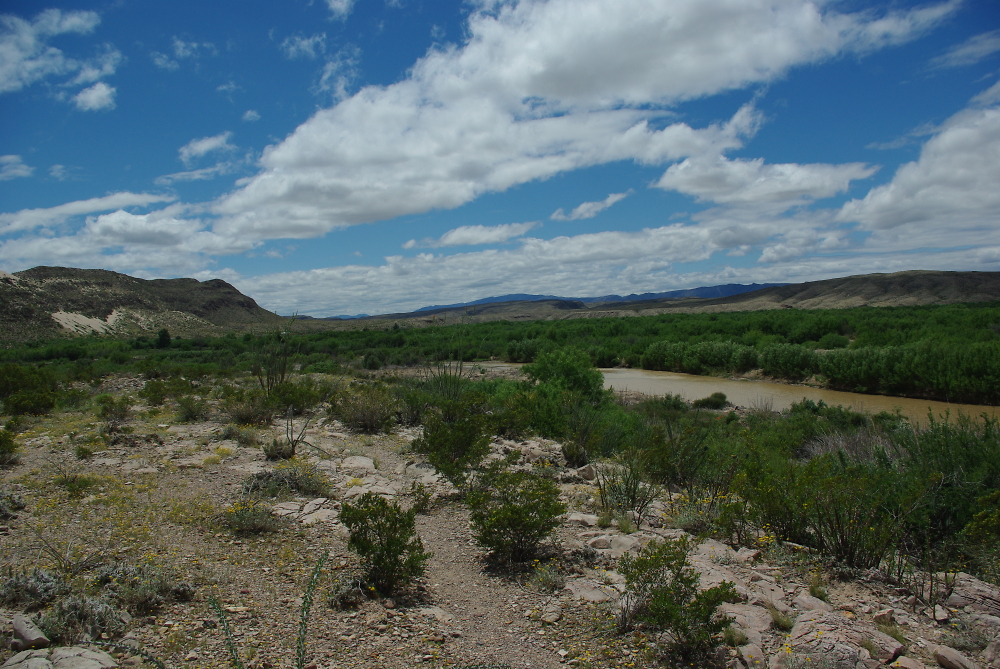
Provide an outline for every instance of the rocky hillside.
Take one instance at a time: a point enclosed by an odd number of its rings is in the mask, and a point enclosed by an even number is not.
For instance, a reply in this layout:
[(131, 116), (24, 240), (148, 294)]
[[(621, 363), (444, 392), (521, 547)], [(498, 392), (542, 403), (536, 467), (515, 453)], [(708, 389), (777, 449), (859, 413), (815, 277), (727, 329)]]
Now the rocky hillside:
[(8, 343), (66, 335), (93, 334), (130, 335), (155, 332), (164, 327), (176, 335), (213, 334), (273, 323), (279, 319), (276, 315), (259, 307), (255, 301), (224, 281), (217, 279), (201, 282), (193, 279), (144, 280), (110, 271), (52, 267), (37, 267), (12, 274), (0, 273), (0, 342)]

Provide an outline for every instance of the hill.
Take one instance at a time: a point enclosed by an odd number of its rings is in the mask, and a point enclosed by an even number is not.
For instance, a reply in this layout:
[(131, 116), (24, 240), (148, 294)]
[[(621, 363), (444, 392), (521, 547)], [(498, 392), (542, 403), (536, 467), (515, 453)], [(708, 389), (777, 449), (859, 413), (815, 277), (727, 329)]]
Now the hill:
[(215, 334), (278, 322), (279, 317), (257, 305), (255, 301), (224, 281), (217, 279), (201, 282), (188, 278), (152, 280), (139, 279), (111, 271), (54, 267), (36, 267), (15, 274), (0, 273), (0, 342), (14, 342), (77, 334), (110, 334), (124, 336), (153, 333), (165, 327), (174, 335)]

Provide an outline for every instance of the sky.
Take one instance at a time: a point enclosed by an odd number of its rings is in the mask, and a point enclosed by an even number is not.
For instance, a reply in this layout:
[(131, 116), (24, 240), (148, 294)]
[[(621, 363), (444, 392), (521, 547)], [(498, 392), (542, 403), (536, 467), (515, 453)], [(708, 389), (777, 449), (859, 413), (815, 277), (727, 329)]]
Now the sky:
[(223, 278), (273, 312), (317, 316), (390, 313), (517, 292), (577, 297), (654, 292), (731, 283), (794, 282), (909, 269), (1000, 271), (1000, 5), (995, 0), (887, 1), (843, 0), (325, 0), (175, 2), (5, 0), (0, 6), (0, 271), (13, 272), (40, 265), (109, 269), (142, 278)]

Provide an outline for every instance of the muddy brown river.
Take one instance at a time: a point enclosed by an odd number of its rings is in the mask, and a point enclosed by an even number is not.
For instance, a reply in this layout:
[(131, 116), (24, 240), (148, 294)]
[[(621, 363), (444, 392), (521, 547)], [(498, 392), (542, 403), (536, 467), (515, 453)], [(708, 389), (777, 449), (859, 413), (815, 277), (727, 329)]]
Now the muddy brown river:
[[(929, 410), (937, 417), (949, 410), (953, 417), (960, 413), (978, 416), (984, 413), (995, 418), (1000, 418), (1000, 407), (952, 403), (890, 396), (862, 394), (756, 380), (739, 380), (636, 369), (615, 368), (601, 370), (604, 376), (605, 387), (620, 391), (635, 391), (651, 395), (679, 394), (686, 400), (696, 400), (721, 391), (733, 405), (769, 407), (780, 411), (805, 398), (818, 402), (822, 400), (829, 405), (838, 405), (872, 413), (883, 411), (894, 412), (898, 410), (912, 422), (920, 424), (926, 423)], [(515, 368), (521, 365), (506, 363), (495, 363), (482, 366)]]

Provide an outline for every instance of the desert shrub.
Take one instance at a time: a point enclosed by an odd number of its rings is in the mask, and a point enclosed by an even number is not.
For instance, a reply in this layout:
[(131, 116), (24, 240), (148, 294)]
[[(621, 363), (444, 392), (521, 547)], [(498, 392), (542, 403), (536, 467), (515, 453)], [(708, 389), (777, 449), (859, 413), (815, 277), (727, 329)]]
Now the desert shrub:
[(394, 502), (389, 502), (374, 493), (365, 493), (359, 497), (355, 504), (344, 503), (339, 517), (350, 532), (348, 547), (362, 558), (364, 565), (363, 579), (368, 586), (384, 596), (388, 596), (424, 574), (426, 562), (432, 556), (423, 550), (423, 543), (415, 531), (415, 510), (404, 511)]
[(553, 594), (563, 589), (565, 584), (565, 580), (559, 572), (557, 564), (553, 563), (549, 564), (537, 563), (531, 575), (528, 580), (528, 586), (532, 589), (545, 594)]
[(629, 449), (618, 454), (611, 462), (598, 466), (598, 476), (599, 494), (602, 508), (622, 516), (634, 511), (641, 519), (650, 504), (655, 500), (660, 491), (659, 486), (646, 481), (646, 471), (643, 453), (635, 449)]
[(101, 587), (116, 602), (131, 614), (145, 614), (153, 612), (171, 599), (181, 601), (189, 600), (193, 593), (190, 585), (177, 581), (174, 572), (151, 565), (136, 565), (129, 563), (117, 563), (101, 567), (94, 579), (95, 585)]
[(69, 645), (86, 639), (101, 638), (102, 633), (114, 638), (125, 631), (126, 625), (121, 612), (117, 610), (103, 597), (90, 597), (86, 595), (70, 595), (51, 606), (39, 620), (38, 625), (45, 635), (56, 644)]
[(62, 471), (52, 481), (66, 490), (70, 497), (82, 497), (85, 492), (100, 481), (96, 476), (78, 472), (70, 472)]
[(222, 404), (222, 411), (232, 423), (239, 425), (268, 426), (272, 421), (274, 412), (272, 407), (263, 391), (256, 389), (235, 389), (228, 392)]
[(332, 392), (332, 385), (318, 383), (310, 377), (306, 377), (296, 382), (284, 382), (274, 386), (269, 395), (269, 400), (277, 412), (284, 414), (290, 406), (294, 415), (299, 415), (313, 408)]
[(161, 406), (164, 402), (167, 396), (167, 385), (161, 380), (152, 379), (145, 382), (143, 389), (139, 392), (139, 396), (145, 400), (151, 406)]
[(5, 412), (11, 415), (44, 415), (55, 409), (57, 397), (55, 393), (46, 391), (19, 391), (4, 399), (4, 406)]
[(817, 348), (829, 350), (846, 348), (850, 343), (850, 339), (843, 335), (835, 333), (827, 333), (820, 338), (817, 343)]
[(424, 427), (423, 436), (411, 442), (410, 447), (413, 451), (426, 455), (430, 463), (457, 487), (463, 488), (471, 470), (478, 466), (489, 452), (490, 437), (485, 432), (487, 423), (483, 415), (471, 413), (467, 408), (463, 411), (456, 410), (452, 413), (459, 416), (453, 421), (449, 422), (442, 411), (436, 410), (428, 414)]
[(350, 391), (341, 396), (333, 410), (339, 420), (351, 429), (363, 433), (372, 434), (391, 431), (397, 406), (394, 396), (383, 385), (366, 384), (352, 387)]
[(774, 344), (764, 349), (759, 358), (760, 365), (764, 373), (770, 376), (797, 380), (809, 376), (819, 370), (819, 359), (815, 351), (796, 344)]
[(109, 394), (101, 394), (95, 398), (98, 405), (97, 416), (104, 421), (102, 430), (105, 435), (112, 435), (123, 432), (132, 418), (132, 398), (125, 396), (117, 398)]
[(296, 493), (303, 496), (320, 497), (326, 496), (330, 493), (329, 483), (322, 470), (313, 463), (294, 459), (278, 463), (272, 469), (255, 473), (245, 478), (242, 485), (244, 495), (258, 495), (268, 497), (280, 497), (291, 496)]
[(707, 397), (696, 400), (691, 404), (695, 408), (704, 408), (714, 410), (719, 410), (723, 409), (729, 404), (726, 395), (721, 392), (716, 392)]
[(0, 487), (0, 521), (5, 521), (16, 517), (18, 511), (22, 510), (27, 506), (21, 497), (7, 492)]
[(331, 579), (327, 602), (330, 607), (342, 611), (359, 607), (366, 599), (362, 578), (350, 570), (341, 570), (334, 573)]
[(207, 403), (194, 396), (187, 396), (177, 397), (178, 411), (177, 417), (180, 422), (186, 423), (200, 421), (207, 418), (208, 412)]
[(7, 606), (19, 607), (26, 611), (30, 611), (42, 608), (49, 603), (69, 592), (69, 586), (63, 578), (44, 570), (35, 568), (32, 572), (18, 572), (8, 571), (8, 575), (0, 588), (0, 602)]
[(240, 446), (247, 447), (253, 447), (259, 445), (259, 436), (257, 430), (250, 426), (241, 426), (234, 424), (228, 424), (223, 429), (221, 435), (222, 439), (231, 439), (236, 441)]
[(220, 514), (223, 523), (236, 534), (259, 534), (265, 532), (275, 532), (282, 528), (281, 519), (275, 515), (269, 505), (254, 497), (246, 497), (233, 503)]
[(726, 582), (711, 588), (699, 590), (700, 575), (688, 564), (687, 555), (692, 547), (686, 538), (650, 542), (637, 556), (626, 554), (620, 559), (618, 569), (625, 576), (626, 584), (620, 621), (623, 629), (629, 629), (634, 621), (641, 621), (655, 629), (668, 632), (670, 640), (665, 645), (664, 659), (677, 667), (712, 666), (712, 651), (718, 645), (719, 637), (733, 620), (717, 614), (717, 607), (726, 601), (737, 601), (738, 597), (733, 584)]
[(537, 356), (534, 362), (524, 366), (522, 372), (534, 381), (548, 384), (560, 389), (578, 393), (589, 401), (599, 401), (604, 395), (602, 373), (594, 367), (588, 355), (579, 349), (565, 348), (559, 350), (543, 353)]
[(0, 467), (13, 465), (19, 463), (19, 447), (15, 440), (13, 431), (6, 429), (0, 429)]
[(48, 370), (26, 365), (8, 364), (0, 365), (0, 398), (3, 402), (4, 412), (10, 415), (41, 415), (49, 412), (55, 407), (57, 386), (54, 374)]
[(790, 631), (794, 625), (794, 621), (791, 616), (782, 612), (771, 602), (765, 600), (764, 605), (770, 615), (772, 620), (771, 627), (778, 630), (786, 632)]
[(470, 518), (476, 543), (489, 550), (496, 561), (507, 563), (522, 562), (531, 558), (536, 554), (542, 541), (552, 534), (559, 524), (558, 517), (566, 511), (566, 505), (558, 501), (559, 489), (552, 481), (526, 472), (500, 472), (491, 477), (490, 486), (469, 493), (468, 500), (471, 511)]

